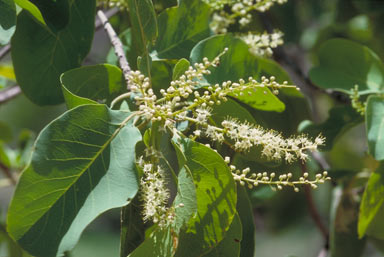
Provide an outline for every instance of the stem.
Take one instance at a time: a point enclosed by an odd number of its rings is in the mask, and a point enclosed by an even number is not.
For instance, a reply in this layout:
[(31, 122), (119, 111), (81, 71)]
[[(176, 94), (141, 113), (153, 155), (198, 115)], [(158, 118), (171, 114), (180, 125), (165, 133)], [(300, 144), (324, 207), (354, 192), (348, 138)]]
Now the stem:
[(12, 174), (10, 170), (7, 166), (0, 162), (0, 168), (3, 172), (5, 176), (9, 179), (12, 184), (12, 185), (16, 185), (17, 181), (16, 180)]
[[(325, 225), (323, 223), (320, 215), (313, 200), (311, 187), (307, 185), (304, 185), (304, 191), (310, 214), (311, 217), (321, 233), (326, 243), (327, 246), (328, 244), (329, 236), (329, 232)], [(301, 163), (300, 164), (303, 174), (307, 172), (307, 168), (305, 164)]]
[(22, 92), (19, 86), (18, 85), (14, 85), (16, 86), (9, 87), (1, 91), (0, 92), (0, 105), (3, 104), (16, 97)]
[(123, 72), (127, 87), (128, 90), (130, 90), (130, 77), (131, 69), (125, 55), (121, 41), (114, 30), (112, 26), (108, 21), (108, 19), (105, 15), (103, 11), (99, 10), (97, 13), (97, 15), (101, 21), (110, 39), (112, 45), (117, 56), (118, 57), (120, 66)]
[(4, 57), (10, 52), (11, 48), (10, 44), (6, 45), (2, 48), (0, 50), (0, 59), (2, 59)]

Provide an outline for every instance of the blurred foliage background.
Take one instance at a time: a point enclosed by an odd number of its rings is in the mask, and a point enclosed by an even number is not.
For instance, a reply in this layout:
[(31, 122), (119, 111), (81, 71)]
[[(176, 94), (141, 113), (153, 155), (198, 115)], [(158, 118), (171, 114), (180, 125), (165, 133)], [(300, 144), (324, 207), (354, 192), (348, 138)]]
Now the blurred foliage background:
[[(312, 120), (317, 123), (325, 121), (331, 108), (343, 104), (345, 96), (338, 94), (331, 97), (307, 86), (307, 76), (309, 69), (318, 63), (316, 52), (321, 44), (331, 38), (346, 38), (368, 46), (384, 60), (384, 1), (354, 0), (289, 0), (287, 4), (274, 6), (269, 12), (262, 14), (256, 13), (252, 26), (261, 31), (276, 28), (283, 32), (285, 44), (274, 52), (274, 57), (288, 72), (295, 83), (303, 88), (302, 92), (306, 95), (312, 110)], [(297, 193), (287, 190), (276, 193), (268, 187), (260, 187), (250, 192), (256, 227), (256, 239), (255, 256), (260, 257), (310, 257), (320, 256), (319, 253), (324, 246), (321, 234), (310, 215), (304, 191)], [(38, 107), (21, 94), (13, 99), (0, 104), (0, 161), (3, 165), (0, 169), (11, 172), (16, 179), (27, 161), (34, 139), (41, 129), (54, 118), (65, 111), (65, 105), (50, 107)], [(325, 156), (331, 168), (331, 176), (359, 172), (364, 168), (372, 172), (379, 164), (368, 155), (364, 127), (361, 123), (349, 131), (340, 138), (331, 151), (326, 153)], [(117, 257), (119, 250), (119, 211), (110, 211), (95, 221), (84, 233), (79, 243), (70, 256), (77, 257)], [(6, 173), (0, 173), (0, 257), (11, 256), (19, 251), (16, 245), (12, 245), (4, 232), (6, 212), (14, 187)], [(313, 191), (314, 203), (324, 223), (329, 227), (332, 210), (332, 195), (338, 192), (332, 183), (328, 183)], [(105, 62), (110, 48), (110, 42), (102, 29), (97, 29), (91, 50), (84, 64), (92, 64)], [(12, 70), (11, 57), (7, 54), (0, 59), (0, 90), (6, 89), (16, 84)], [(122, 32), (129, 21), (126, 13), (118, 13), (109, 19), (116, 30)], [(376, 248), (369, 244), (365, 249), (364, 257), (384, 256)], [(176, 4), (176, 1), (154, 1), (159, 10)], [(363, 176), (361, 181), (366, 181), (368, 176)], [(314, 167), (317, 163), (311, 162)]]

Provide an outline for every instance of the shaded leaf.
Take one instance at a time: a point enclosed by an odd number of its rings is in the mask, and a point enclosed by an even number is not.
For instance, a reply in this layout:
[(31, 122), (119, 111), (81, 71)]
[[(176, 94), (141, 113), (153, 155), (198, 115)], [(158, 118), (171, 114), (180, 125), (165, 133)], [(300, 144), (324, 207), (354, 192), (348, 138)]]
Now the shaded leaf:
[(298, 130), (301, 132), (305, 133), (314, 138), (320, 134), (322, 134), (326, 139), (324, 147), (321, 147), (325, 150), (331, 150), (336, 141), (340, 137), (351, 128), (356, 125), (363, 121), (363, 116), (356, 112), (356, 110), (349, 105), (344, 106), (337, 106), (333, 108), (329, 111), (329, 115), (328, 119), (324, 122), (320, 124), (314, 124), (311, 120), (306, 120), (301, 123)]
[(237, 209), (239, 217), (241, 221), (242, 227), (242, 239), (240, 243), (241, 248), (240, 252), (240, 256), (243, 257), (253, 256), (255, 251), (255, 228), (254, 219), (251, 202), (250, 201), (245, 187), (239, 187), (237, 193)]
[(15, 4), (13, 0), (0, 0), (0, 8), (1, 12), (0, 19), (0, 45), (3, 45), (8, 44), (15, 30), (16, 22), (16, 9)]
[[(242, 224), (238, 214), (236, 214), (229, 229), (226, 233), (224, 239), (214, 248), (207, 254), (202, 256), (207, 257), (236, 257), (240, 256), (240, 245), (242, 241), (243, 237), (242, 236)], [(246, 256), (253, 256), (253, 251), (252, 254)], [(248, 249), (252, 250), (252, 246)]]
[(367, 102), (366, 113), (366, 117), (365, 121), (366, 125), (367, 136), (369, 151), (373, 156), (376, 160), (384, 160), (384, 98), (380, 96), (370, 96)]
[(172, 80), (176, 80), (182, 76), (188, 69), (190, 65), (190, 62), (187, 60), (183, 58), (176, 63), (176, 64), (173, 70), (172, 79)]
[(156, 15), (154, 10), (153, 5), (151, 0), (127, 0), (129, 10), (132, 27), (131, 29), (134, 36), (133, 41), (136, 48), (139, 52), (139, 54), (143, 53), (145, 48), (147, 47), (147, 43), (155, 40), (158, 34), (157, 22)]
[(358, 234), (361, 239), (365, 235), (369, 235), (378, 239), (384, 240), (384, 221), (382, 218), (384, 214), (384, 165), (382, 162), (379, 168), (373, 173), (369, 179), (366, 189), (365, 189), (360, 207), (359, 219), (358, 224)]
[(52, 31), (56, 32), (64, 28), (68, 24), (69, 20), (69, 3), (74, 0), (30, 0), (30, 2), (34, 4), (40, 11), (43, 17), (46, 24)]
[(94, 104), (100, 102), (104, 102), (109, 103), (116, 97), (124, 91), (125, 83), (121, 69), (116, 66), (107, 64), (98, 64), (100, 65), (86, 66), (70, 70), (62, 74), (60, 78), (63, 89), (64, 97), (68, 108), (70, 109), (82, 104)]
[(7, 222), (10, 235), (26, 250), (37, 256), (57, 256), (73, 248), (85, 227), (99, 215), (109, 209), (124, 206), (134, 197), (138, 190), (138, 184), (135, 163), (135, 145), (141, 138), (140, 132), (132, 124), (124, 125), (127, 121), (127, 112), (109, 110), (105, 105), (82, 105), (65, 113), (51, 123), (42, 131), (37, 140), (31, 162), (21, 176), (9, 209)]
[(135, 251), (127, 257), (141, 257), (145, 256), (158, 257), (169, 257), (173, 256), (175, 249), (175, 240), (177, 240), (170, 227), (168, 227), (163, 229), (157, 228), (152, 233), (149, 238), (144, 241)]
[(318, 52), (319, 60), (319, 65), (311, 69), (309, 73), (310, 79), (318, 86), (325, 89), (332, 89), (346, 93), (351, 93), (351, 89), (357, 84), (359, 87), (359, 93), (363, 94), (382, 91), (384, 83), (384, 66), (379, 57), (372, 51), (369, 48), (349, 40), (341, 39), (331, 39), (323, 44)]
[(358, 238), (357, 227), (359, 207), (359, 203), (350, 188), (343, 189), (339, 187), (334, 189), (333, 200), (335, 201), (332, 205), (330, 240), (330, 249), (331, 257), (358, 257), (362, 255), (366, 242), (365, 238), (361, 239)]
[(70, 3), (70, 19), (68, 25), (63, 29), (56, 33), (51, 32), (51, 31), (37, 22), (24, 11), (18, 15), (17, 28), (11, 42), (12, 48), (12, 58), (17, 80), (20, 86), (27, 97), (35, 103), (40, 105), (61, 103), (63, 99), (59, 78), (62, 72), (78, 67), (89, 51), (93, 37), (94, 25), (95, 1), (89, 0), (72, 0)]
[(197, 0), (188, 0), (184, 1), (180, 1), (178, 7), (172, 7), (167, 9), (158, 16), (159, 37), (158, 38), (155, 45), (152, 50), (156, 51), (158, 57), (161, 58), (173, 59), (188, 58), (191, 50), (192, 50), (196, 43), (210, 35), (209, 23), (210, 15), (209, 7), (201, 1)]
[(182, 232), (179, 241), (179, 246), (175, 256), (188, 256), (192, 257), (201, 255), (208, 252), (216, 246), (224, 237), (233, 219), (236, 212), (236, 186), (231, 173), (228, 167), (220, 155), (215, 152), (211, 149), (199, 143), (186, 139), (180, 139), (181, 152), (178, 153), (179, 161), (179, 165), (184, 167), (191, 172), (196, 188), (197, 210), (197, 215), (189, 222), (187, 230)]

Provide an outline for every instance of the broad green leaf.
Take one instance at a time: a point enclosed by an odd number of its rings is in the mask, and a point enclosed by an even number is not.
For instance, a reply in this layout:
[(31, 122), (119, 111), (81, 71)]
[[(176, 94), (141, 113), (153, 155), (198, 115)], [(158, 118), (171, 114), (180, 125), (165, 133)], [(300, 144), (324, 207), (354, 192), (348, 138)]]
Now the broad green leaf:
[[(217, 67), (212, 69), (210, 75), (205, 76), (208, 82), (212, 84), (220, 83), (227, 81), (238, 82), (239, 79), (248, 79), (248, 77), (253, 76), (257, 78), (259, 73), (262, 71), (259, 63), (262, 59), (254, 56), (249, 53), (249, 47), (241, 40), (236, 38), (231, 35), (221, 35), (211, 37), (200, 42), (194, 47), (191, 53), (191, 63), (201, 62), (205, 56), (210, 60), (212, 60), (222, 52), (227, 46), (229, 49), (220, 59), (220, 65)], [(256, 109), (267, 111), (275, 111), (282, 112), (285, 107), (284, 103), (279, 100), (268, 88), (259, 88), (254, 91), (249, 90), (230, 95)]]
[(132, 252), (144, 241), (145, 237), (145, 226), (143, 222), (140, 210), (140, 204), (137, 195), (134, 200), (128, 205), (122, 208), (121, 215), (121, 234), (120, 243), (120, 257), (126, 257)]
[(341, 136), (347, 131), (354, 126), (362, 122), (364, 118), (354, 109), (349, 105), (345, 106), (337, 106), (333, 108), (329, 111), (329, 116), (327, 120), (320, 124), (314, 124), (312, 121), (306, 120), (301, 123), (299, 127), (299, 131), (307, 134), (313, 138), (317, 137), (320, 133), (324, 136), (326, 140), (325, 145), (323, 148), (325, 150), (331, 150), (334, 144), (340, 136)]
[(15, 4), (13, 0), (0, 0), (0, 8), (1, 12), (0, 19), (0, 45), (3, 45), (8, 44), (15, 30), (16, 24), (16, 9)]
[[(242, 239), (242, 224), (238, 214), (236, 214), (229, 229), (226, 233), (224, 239), (214, 248), (207, 254), (202, 256), (207, 257), (236, 257), (240, 256), (240, 246)], [(253, 252), (252, 255), (247, 255), (249, 256), (253, 256)], [(252, 247), (249, 248), (252, 249)]]
[(37, 22), (23, 10), (18, 16), (16, 31), (11, 41), (12, 49), (12, 58), (17, 80), (25, 95), (35, 103), (41, 105), (62, 103), (63, 99), (59, 77), (65, 71), (78, 67), (89, 51), (93, 37), (94, 25), (95, 1), (91, 0), (72, 0), (70, 3), (70, 20), (67, 26), (55, 34)]
[(152, 63), (151, 71), (152, 87), (155, 93), (158, 97), (161, 97), (160, 90), (163, 89), (167, 89), (170, 85), (170, 83), (172, 79), (172, 71), (176, 63), (176, 60), (154, 60)]
[(170, 227), (168, 227), (163, 229), (157, 228), (152, 233), (149, 238), (144, 241), (135, 251), (131, 253), (128, 257), (141, 257), (145, 256), (158, 257), (170, 257), (174, 255), (175, 248), (177, 245), (177, 238)]
[(158, 34), (157, 22), (156, 15), (154, 10), (153, 5), (151, 0), (127, 0), (129, 10), (132, 27), (132, 32), (134, 36), (133, 40), (138, 51), (140, 51), (140, 54), (144, 52), (144, 50), (147, 46), (147, 43), (155, 40)]
[(173, 80), (177, 80), (179, 78), (189, 69), (190, 63), (189, 61), (183, 58), (176, 63), (176, 64), (173, 70), (172, 79)]
[(14, 0), (15, 3), (20, 7), (24, 9), (30, 13), (35, 19), (43, 25), (47, 25), (46, 24), (42, 15), (40, 11), (33, 3), (28, 0)]
[(197, 211), (196, 190), (192, 176), (188, 170), (184, 168), (182, 168), (178, 176), (178, 189), (176, 197), (174, 201), (175, 213), (176, 215), (174, 227), (176, 233), (179, 234), (180, 230), (185, 227), (188, 223), (190, 219)]
[(138, 190), (138, 182), (135, 164), (135, 144), (141, 139), (141, 135), (137, 128), (131, 125), (131, 121), (126, 125), (130, 114), (126, 112), (109, 110), (105, 105), (82, 105), (65, 113), (47, 126), (38, 137), (30, 165), (25, 169), (19, 181), (9, 209), (7, 223), (9, 233), (24, 249), (37, 256), (61, 256), (64, 252), (73, 248), (85, 227), (99, 215), (109, 209), (124, 206), (135, 196)]
[(161, 58), (173, 59), (188, 58), (191, 50), (196, 43), (210, 35), (209, 23), (210, 17), (210, 11), (208, 6), (199, 0), (187, 0), (185, 1), (181, 1), (177, 7), (172, 7), (167, 9), (158, 16), (159, 36), (152, 50), (156, 51), (158, 57)]
[(211, 149), (199, 143), (186, 139), (180, 139), (181, 152), (179, 155), (180, 166), (184, 166), (186, 170), (191, 172), (196, 188), (197, 210), (197, 215), (189, 222), (187, 230), (182, 232), (179, 239), (179, 246), (175, 256), (190, 256), (188, 257), (200, 256), (208, 252), (216, 246), (224, 237), (236, 213), (236, 185), (229, 169), (222, 157)]
[(384, 212), (384, 165), (382, 162), (380, 166), (374, 173), (372, 173), (369, 179), (366, 189), (365, 189), (360, 207), (359, 219), (358, 224), (358, 234), (361, 239), (365, 234), (382, 240), (384, 239), (384, 222), (383, 218)]
[(244, 257), (253, 256), (255, 251), (255, 228), (253, 212), (251, 203), (247, 194), (245, 187), (239, 187), (237, 193), (237, 209), (239, 217), (241, 221), (242, 227), (242, 239), (240, 244), (241, 248), (240, 253), (240, 257)]
[(216, 105), (211, 108), (213, 108), (212, 113), (212, 118), (217, 127), (218, 126), (221, 127), (221, 123), (226, 119), (228, 119), (228, 116), (235, 118), (239, 121), (242, 122), (248, 122), (256, 125), (256, 121), (251, 114), (247, 110), (234, 100), (229, 98), (227, 101), (223, 102), (219, 105)]
[(330, 243), (330, 257), (359, 257), (362, 255), (366, 242), (365, 238), (361, 239), (358, 238), (357, 227), (359, 207), (359, 203), (350, 188), (346, 188), (343, 190), (339, 187), (334, 189), (331, 220)]
[(373, 156), (377, 160), (384, 160), (384, 98), (379, 96), (369, 96), (366, 109), (366, 117), (365, 121), (366, 125), (367, 136), (369, 151)]
[(351, 93), (351, 89), (356, 85), (359, 85), (359, 94), (364, 94), (381, 91), (384, 85), (384, 65), (378, 56), (371, 50), (369, 48), (349, 40), (341, 39), (333, 39), (324, 43), (321, 47), (318, 53), (319, 59), (319, 65), (311, 69), (309, 73), (310, 79), (318, 86), (325, 89), (331, 89), (347, 93)]
[(89, 104), (101, 102), (105, 102), (109, 103), (116, 97), (124, 91), (125, 83), (121, 70), (117, 66), (106, 64), (98, 64), (100, 65), (89, 66), (85, 66), (68, 71), (62, 74), (60, 78), (66, 103), (69, 109), (70, 109), (82, 104)]
[(40, 11), (43, 17), (45, 22), (48, 26), (54, 32), (58, 31), (64, 28), (68, 24), (69, 20), (69, 3), (74, 0), (30, 0), (30, 2), (34, 4)]

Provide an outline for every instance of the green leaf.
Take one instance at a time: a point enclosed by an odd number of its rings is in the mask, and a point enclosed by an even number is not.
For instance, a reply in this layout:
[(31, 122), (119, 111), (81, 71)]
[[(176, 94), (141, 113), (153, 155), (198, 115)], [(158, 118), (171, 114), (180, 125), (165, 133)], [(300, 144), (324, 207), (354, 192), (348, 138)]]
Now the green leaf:
[(176, 216), (175, 220), (174, 229), (177, 234), (179, 234), (180, 230), (188, 223), (190, 219), (197, 211), (196, 189), (194, 183), (192, 176), (185, 168), (182, 168), (178, 176), (178, 192), (174, 201), (175, 212)]
[(135, 45), (141, 54), (147, 46), (147, 43), (155, 40), (158, 34), (157, 22), (156, 15), (154, 10), (153, 5), (151, 0), (127, 0), (129, 10), (132, 27), (132, 32), (134, 36), (133, 39)]
[(21, 176), (9, 209), (7, 222), (10, 235), (26, 250), (36, 256), (60, 256), (64, 252), (73, 248), (85, 227), (99, 215), (109, 209), (124, 206), (135, 196), (138, 190), (138, 183), (135, 165), (135, 144), (141, 139), (141, 135), (137, 128), (130, 124), (123, 126), (128, 122), (127, 118), (130, 114), (126, 112), (109, 110), (105, 105), (82, 105), (65, 113), (51, 123), (42, 131), (37, 140), (31, 162)]
[(215, 105), (211, 107), (213, 108), (211, 115), (212, 113), (212, 118), (217, 127), (218, 126), (221, 127), (221, 124), (226, 118), (227, 120), (229, 113), (231, 117), (236, 117), (237, 120), (241, 122), (248, 122), (256, 125), (256, 121), (253, 117), (248, 111), (248, 110), (243, 107), (238, 103), (236, 101), (229, 98), (227, 101), (223, 102), (219, 105)]
[(40, 10), (45, 22), (49, 28), (55, 32), (65, 28), (69, 21), (69, 3), (74, 1), (72, 0), (29, 0)]
[(358, 238), (357, 229), (359, 203), (350, 188), (346, 188), (343, 190), (339, 187), (334, 189), (333, 199), (334, 201), (332, 209), (331, 222), (330, 245), (330, 257), (358, 257), (362, 255), (366, 242), (365, 238), (361, 239)]
[(42, 15), (40, 11), (33, 3), (28, 0), (14, 0), (15, 3), (20, 7), (24, 9), (30, 13), (35, 19), (43, 25), (47, 25), (46, 24)]
[[(261, 71), (260, 63), (262, 59), (254, 56), (249, 53), (249, 47), (241, 40), (236, 38), (231, 35), (220, 35), (211, 37), (200, 42), (193, 48), (190, 59), (192, 63), (201, 62), (205, 56), (210, 60), (212, 60), (222, 52), (227, 46), (229, 49), (220, 59), (220, 65), (217, 67), (212, 69), (210, 75), (205, 76), (208, 82), (211, 84), (221, 83), (225, 81), (229, 81), (236, 82), (240, 79), (246, 79), (251, 76), (258, 77), (258, 75)], [(258, 88), (255, 90), (247, 90), (230, 95), (256, 109), (267, 111), (275, 111), (280, 112), (284, 111), (285, 107), (284, 103), (279, 100), (268, 88)]]
[(156, 51), (158, 57), (161, 58), (173, 59), (188, 58), (191, 50), (195, 45), (196, 43), (210, 35), (209, 23), (210, 17), (210, 9), (206, 4), (198, 0), (187, 0), (185, 1), (181, 1), (177, 7), (172, 7), (167, 9), (158, 16), (159, 36), (153, 49), (152, 50)]
[(370, 96), (367, 102), (366, 113), (366, 117), (365, 121), (366, 125), (367, 136), (369, 151), (373, 156), (377, 160), (384, 160), (384, 102), (384, 98), (379, 96)]
[(63, 99), (59, 77), (65, 71), (78, 67), (89, 51), (93, 37), (94, 25), (95, 1), (91, 0), (72, 0), (70, 3), (70, 20), (67, 26), (58, 33), (54, 33), (37, 22), (24, 11), (19, 14), (17, 22), (17, 29), (11, 41), (12, 51), (12, 58), (17, 80), (20, 86), (27, 97), (35, 103), (41, 105), (62, 103)]
[(331, 150), (333, 146), (340, 137), (351, 128), (356, 125), (363, 121), (363, 117), (354, 109), (349, 105), (344, 106), (337, 106), (333, 108), (329, 111), (329, 116), (326, 121), (320, 124), (314, 124), (312, 121), (306, 120), (301, 123), (299, 127), (299, 132), (305, 133), (314, 138), (320, 134), (324, 136), (326, 140), (325, 145), (323, 148), (325, 150)]
[(319, 65), (311, 69), (309, 73), (310, 79), (318, 86), (325, 89), (331, 89), (347, 93), (351, 93), (351, 89), (356, 85), (359, 85), (359, 94), (364, 94), (381, 91), (384, 85), (384, 65), (378, 56), (371, 50), (369, 48), (349, 40), (341, 39), (333, 39), (324, 43), (321, 47), (318, 54), (319, 58)]
[(358, 224), (358, 234), (361, 239), (365, 234), (382, 240), (384, 239), (384, 222), (382, 218), (384, 214), (384, 163), (381, 163), (379, 167), (375, 172), (371, 174), (366, 189), (365, 189), (360, 207), (359, 219)]
[[(238, 214), (236, 214), (231, 225), (224, 238), (220, 243), (207, 254), (202, 256), (207, 257), (236, 257), (240, 256), (240, 244), (242, 240), (242, 224)], [(253, 256), (253, 252), (252, 254), (247, 256)]]
[(3, 45), (8, 44), (15, 30), (16, 26), (16, 9), (15, 4), (13, 0), (0, 0), (0, 8), (1, 12), (0, 19), (0, 45)]
[(135, 251), (127, 257), (141, 257), (145, 256), (158, 257), (170, 257), (174, 255), (175, 248), (177, 240), (177, 237), (173, 233), (171, 228), (169, 227), (162, 229), (156, 228), (156, 230), (151, 234), (149, 238), (144, 241)]
[(172, 80), (176, 80), (178, 79), (189, 69), (190, 63), (189, 61), (183, 58), (176, 63), (176, 64), (173, 70)]
[(100, 65), (86, 66), (70, 70), (62, 74), (60, 78), (64, 96), (67, 106), (70, 109), (82, 104), (92, 104), (100, 102), (105, 102), (109, 103), (116, 97), (124, 91), (125, 83), (121, 70), (117, 66), (106, 64), (98, 64)]
[(182, 151), (179, 155), (180, 166), (184, 166), (186, 170), (191, 172), (196, 187), (197, 209), (197, 215), (189, 222), (187, 230), (181, 233), (179, 241), (179, 246), (175, 256), (190, 256), (188, 257), (200, 256), (208, 252), (216, 246), (224, 237), (236, 213), (236, 185), (229, 169), (222, 157), (211, 149), (199, 143), (186, 139), (180, 139), (180, 146)]
[(251, 203), (247, 194), (245, 187), (239, 187), (237, 193), (237, 209), (239, 217), (241, 221), (242, 227), (242, 239), (240, 244), (241, 248), (240, 253), (240, 257), (244, 257), (253, 256), (255, 251), (255, 228), (253, 212)]

